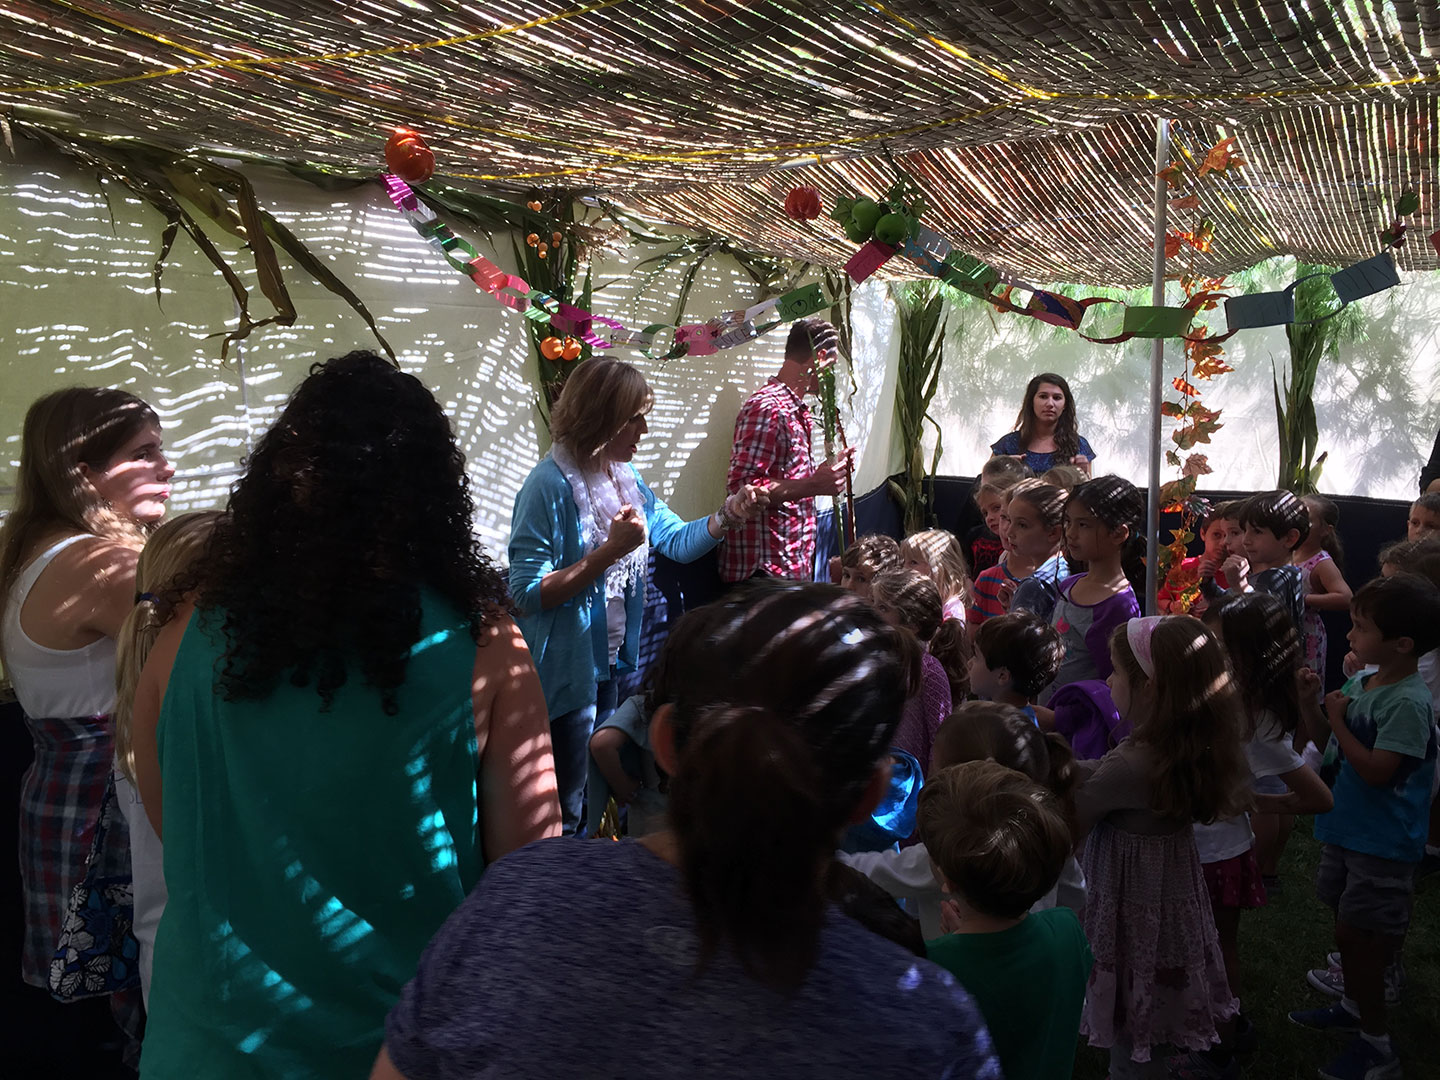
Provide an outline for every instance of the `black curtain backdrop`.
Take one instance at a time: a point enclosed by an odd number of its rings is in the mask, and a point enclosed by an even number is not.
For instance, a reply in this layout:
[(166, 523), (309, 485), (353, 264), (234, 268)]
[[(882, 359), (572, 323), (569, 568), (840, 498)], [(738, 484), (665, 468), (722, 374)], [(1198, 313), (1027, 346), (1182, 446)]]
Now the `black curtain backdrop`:
[[(668, 632), (669, 622), (690, 608), (718, 598), (724, 590), (718, 576), (716, 555), (712, 553), (687, 566), (654, 555), (643, 628), (639, 670), (623, 681), (621, 695), (634, 692)], [(1347, 581), (1355, 589), (1378, 573), (1378, 553), (1387, 543), (1404, 538), (1410, 502), (1330, 495), (1341, 511), (1338, 530), (1343, 550), (1340, 562)], [(962, 539), (983, 520), (970, 496), (974, 478), (938, 477), (926, 484), (933, 497), (933, 525), (950, 530)], [(856, 499), (857, 535), (879, 533), (902, 537), (902, 511), (884, 484)], [(1328, 637), (1327, 690), (1343, 683), (1341, 664), (1348, 647), (1344, 640), (1350, 624), (1346, 613), (1324, 613)], [(828, 559), (839, 552), (833, 511), (824, 509), (819, 515), (815, 579), (826, 580)], [(1252, 492), (1200, 491), (1211, 503), (1248, 496)], [(1179, 524), (1178, 515), (1164, 515), (1161, 524), (1163, 537)], [(1197, 541), (1190, 549), (1197, 554), (1202, 545)]]

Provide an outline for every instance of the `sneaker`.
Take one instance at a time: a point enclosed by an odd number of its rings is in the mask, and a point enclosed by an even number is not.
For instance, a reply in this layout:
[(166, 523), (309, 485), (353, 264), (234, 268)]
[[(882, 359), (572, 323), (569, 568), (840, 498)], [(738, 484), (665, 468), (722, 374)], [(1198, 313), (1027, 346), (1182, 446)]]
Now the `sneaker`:
[(1321, 1008), (1289, 1012), (1289, 1019), (1298, 1025), (1320, 1030), (1350, 1032), (1358, 1032), (1360, 1028), (1358, 1016), (1352, 1014), (1338, 1001), (1331, 1005)]
[(1362, 1037), (1356, 1037), (1337, 1058), (1319, 1070), (1319, 1076), (1325, 1080), (1401, 1080), (1401, 1067), (1398, 1058), (1392, 1051), (1387, 1053), (1375, 1047)]
[[(1313, 988), (1338, 999), (1345, 996), (1345, 988), (1343, 970), (1338, 962), (1332, 962), (1331, 967), (1312, 969), (1307, 973), (1307, 983)], [(1398, 1004), (1405, 979), (1403, 968), (1398, 962), (1386, 968), (1384, 998), (1387, 1005)]]
[(1191, 1051), (1168, 1058), (1166, 1062), (1168, 1077), (1172, 1080), (1238, 1080), (1240, 1073), (1238, 1063), (1233, 1057), (1223, 1066), (1216, 1063), (1208, 1053)]
[(1234, 1052), (1238, 1055), (1248, 1055), (1256, 1052), (1259, 1045), (1259, 1038), (1257, 1029), (1247, 1016), (1242, 1013), (1237, 1015), (1234, 1039)]

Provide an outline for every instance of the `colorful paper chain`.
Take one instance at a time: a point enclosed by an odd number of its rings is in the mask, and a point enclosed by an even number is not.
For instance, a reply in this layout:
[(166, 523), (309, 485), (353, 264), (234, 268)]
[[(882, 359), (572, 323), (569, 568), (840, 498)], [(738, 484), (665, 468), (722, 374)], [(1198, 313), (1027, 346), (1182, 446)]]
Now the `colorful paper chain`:
[[(940, 235), (922, 226), (897, 248), (873, 240), (858, 249), (844, 269), (858, 285), (893, 257), (899, 255), (940, 280), (1003, 310), (1076, 331), (1079, 336), (1094, 343), (1113, 344), (1138, 338), (1172, 338), (1219, 343), (1240, 329), (1294, 323), (1294, 291), (1301, 282), (1325, 275), (1307, 275), (1279, 291), (1225, 298), (1227, 332), (1216, 337), (1186, 335), (1198, 311), (1193, 308), (1136, 306), (1105, 296), (1074, 298), (1043, 290), (1007, 276), (985, 262), (958, 251)], [(685, 324), (653, 323), (638, 331), (532, 288), (524, 279), (502, 270), (454, 232), (398, 177), (385, 173), (384, 184), (393, 203), (419, 233), (457, 270), (471, 279), (480, 290), (537, 323), (549, 325), (556, 333), (579, 338), (595, 348), (631, 347), (656, 360), (712, 354), (754, 340), (775, 327), (828, 308), (836, 302), (815, 282), (747, 308), (726, 312), (707, 321)], [(1394, 262), (1387, 250), (1328, 276), (1342, 305), (1320, 319), (1331, 317), (1353, 301), (1400, 284)], [(1079, 330), (1088, 309), (1100, 304), (1119, 304), (1126, 309), (1120, 334), (1096, 338)], [(995, 290), (1003, 284), (1032, 294), (1023, 307)]]

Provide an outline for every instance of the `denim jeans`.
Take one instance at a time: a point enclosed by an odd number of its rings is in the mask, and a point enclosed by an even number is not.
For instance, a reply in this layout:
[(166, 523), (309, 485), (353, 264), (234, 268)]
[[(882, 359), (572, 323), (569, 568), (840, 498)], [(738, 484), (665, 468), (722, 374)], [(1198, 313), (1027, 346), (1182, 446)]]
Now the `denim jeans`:
[(596, 727), (610, 717), (617, 705), (618, 680), (612, 667), (611, 677), (596, 686), (596, 702), (553, 718), (550, 722), (557, 783), (562, 813), (562, 832), (568, 836), (577, 835), (584, 820), (585, 796), (589, 762), (588, 742)]

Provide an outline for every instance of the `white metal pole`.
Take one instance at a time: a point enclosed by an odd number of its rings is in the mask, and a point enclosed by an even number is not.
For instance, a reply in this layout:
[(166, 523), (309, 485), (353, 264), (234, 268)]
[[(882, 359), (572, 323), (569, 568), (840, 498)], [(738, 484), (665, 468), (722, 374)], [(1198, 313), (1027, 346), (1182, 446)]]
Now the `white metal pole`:
[[(1161, 440), (1162, 436), (1161, 413), (1164, 379), (1164, 347), (1162, 338), (1154, 338), (1152, 346), (1151, 361), (1149, 466), (1147, 513), (1145, 611), (1152, 615), (1157, 614), (1157, 575), (1159, 544)], [(1165, 297), (1165, 243), (1167, 232), (1167, 184), (1158, 174), (1167, 167), (1169, 152), (1169, 119), (1161, 118), (1157, 124), (1154, 193), (1154, 239), (1152, 293), (1152, 305), (1163, 306)]]

